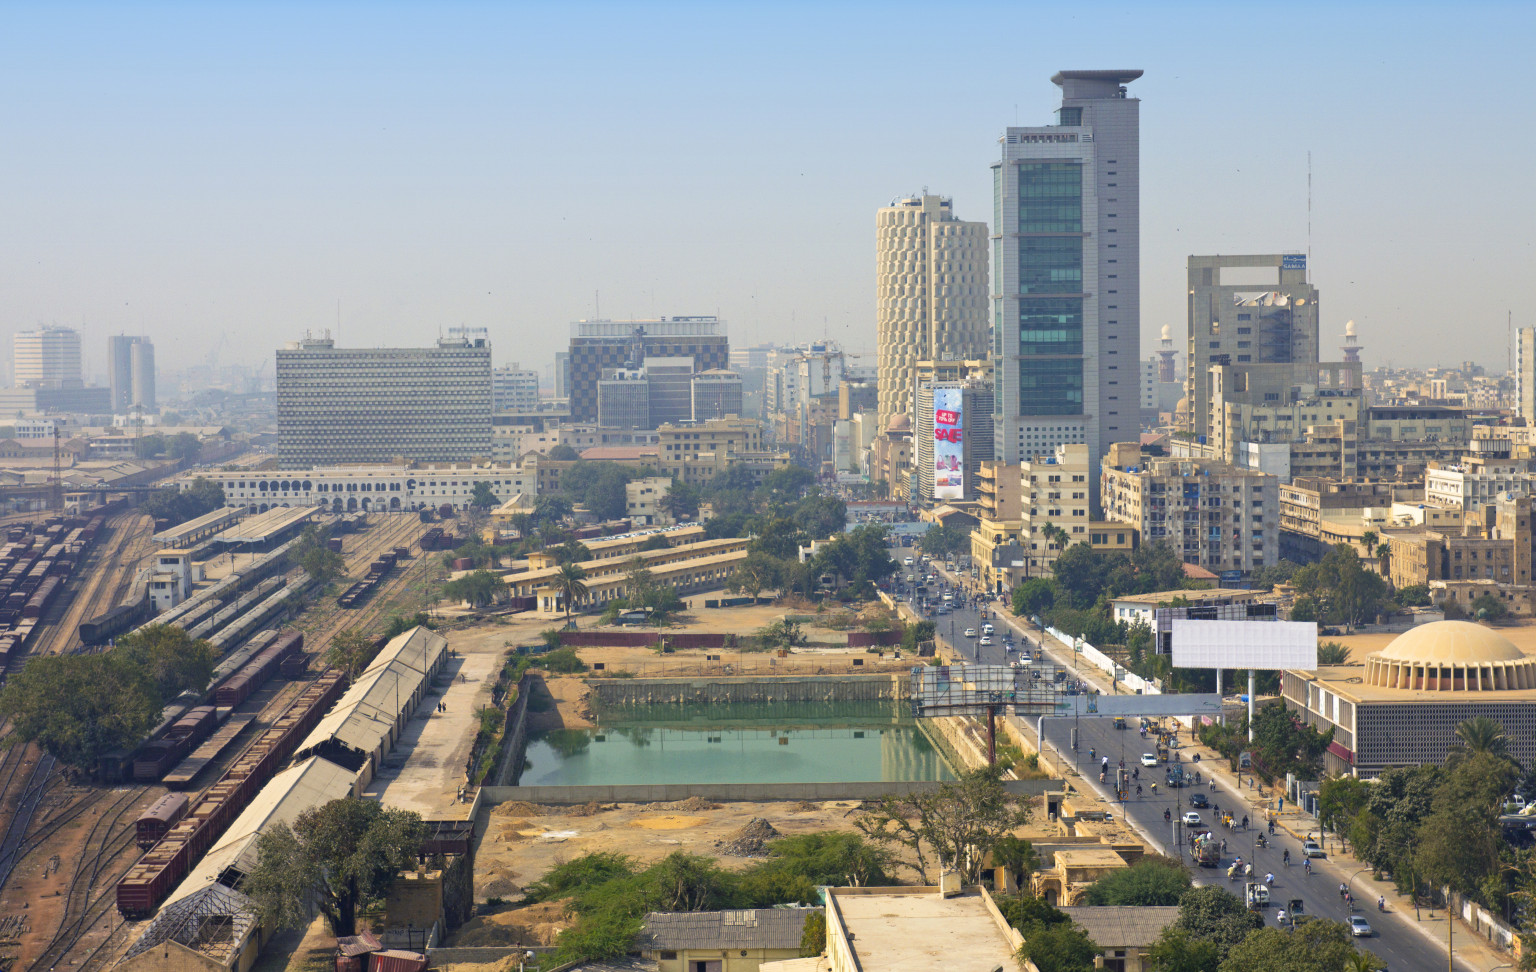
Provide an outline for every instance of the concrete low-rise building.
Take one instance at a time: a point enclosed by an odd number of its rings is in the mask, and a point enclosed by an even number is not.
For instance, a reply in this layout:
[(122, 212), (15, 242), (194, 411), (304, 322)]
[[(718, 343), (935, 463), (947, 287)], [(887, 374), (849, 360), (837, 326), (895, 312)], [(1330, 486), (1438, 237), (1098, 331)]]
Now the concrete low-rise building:
[[(990, 970), (1020, 968), (1016, 955), (1025, 942), (1021, 934), (1007, 923), (988, 892), (979, 888), (945, 896), (937, 887), (845, 887), (826, 890), (826, 959), (831, 972), (948, 972), (960, 969)], [(1033, 963), (1025, 962), (1022, 968), (1033, 971)]]
[(1259, 603), (1271, 598), (1271, 592), (1265, 590), (1212, 588), (1203, 590), (1197, 589), (1185, 589), (1136, 595), (1128, 595), (1113, 599), (1110, 603), (1112, 619), (1133, 624), (1139, 622), (1149, 625), (1153, 623), (1155, 610), (1177, 599), (1187, 602), (1187, 606), (1193, 608), (1211, 608)]
[(1284, 703), (1304, 723), (1320, 730), (1335, 729), (1333, 740), (1323, 756), (1325, 772), (1369, 778), (1398, 766), (1440, 765), (1457, 743), (1456, 726), (1479, 715), (1495, 719), (1507, 734), (1511, 756), (1524, 765), (1536, 757), (1536, 660), (1491, 628), (1463, 621), (1437, 621), (1413, 627), (1379, 651), (1345, 666), (1325, 666), (1313, 671), (1288, 670), (1282, 673), (1281, 690)]
[(672, 524), (675, 520), (663, 507), (663, 502), (670, 492), (673, 482), (670, 477), (646, 477), (626, 483), (626, 517), (636, 526), (663, 526)]
[(459, 509), (469, 504), (477, 482), (487, 482), (495, 497), (504, 502), (519, 494), (532, 498), (538, 494), (538, 461), (517, 464), (411, 464), (313, 467), (308, 469), (274, 470), (200, 471), (179, 481), (182, 489), (190, 489), (195, 478), (205, 478), (224, 488), (226, 503), (259, 512), (275, 506), (322, 506), (334, 512), (365, 511), (409, 511), (448, 505)]
[(806, 918), (814, 908), (797, 907), (675, 913), (648, 913), (636, 944), (642, 958), (655, 961), (659, 972), (759, 972), (762, 963), (798, 957)]

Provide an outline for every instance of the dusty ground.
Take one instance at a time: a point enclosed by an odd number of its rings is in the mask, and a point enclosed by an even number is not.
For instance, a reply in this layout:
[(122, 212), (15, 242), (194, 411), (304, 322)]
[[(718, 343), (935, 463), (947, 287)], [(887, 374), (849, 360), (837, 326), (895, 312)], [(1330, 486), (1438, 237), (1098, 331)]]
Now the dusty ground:
[[(1336, 641), (1351, 649), (1351, 663), (1363, 664), (1367, 655), (1379, 651), (1402, 632), (1369, 632), (1360, 634), (1321, 637), (1321, 641)], [(1521, 620), (1490, 626), (1492, 630), (1512, 642), (1528, 654), (1536, 655), (1536, 620), (1530, 619)]]

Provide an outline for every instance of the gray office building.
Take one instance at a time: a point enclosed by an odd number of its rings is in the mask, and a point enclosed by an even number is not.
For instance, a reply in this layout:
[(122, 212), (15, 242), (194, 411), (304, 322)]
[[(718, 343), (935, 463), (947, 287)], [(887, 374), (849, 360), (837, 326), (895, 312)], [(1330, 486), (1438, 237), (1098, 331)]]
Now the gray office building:
[(154, 347), (147, 337), (116, 335), (109, 336), (108, 361), (111, 408), (115, 413), (124, 413), (136, 405), (149, 413), (157, 410)]
[(491, 456), (492, 385), (491, 348), (483, 335), (441, 339), (434, 348), (339, 349), (330, 338), (299, 340), (276, 352), (279, 463), (285, 468), (356, 463), (385, 463), (398, 461), (463, 462)]
[[(995, 211), (992, 229), (993, 331), (996, 390), (994, 421), (996, 460), (1010, 465), (1069, 443), (1087, 443), (1094, 458), (1104, 456), (1113, 442), (1134, 440), (1139, 432), (1139, 100), (1128, 96), (1126, 85), (1143, 75), (1141, 70), (1059, 71), (1051, 80), (1063, 90), (1054, 125), (1008, 128), (1000, 139), (1001, 159), (993, 165)], [(1093, 500), (1097, 507), (1097, 480), (1094, 476)]]

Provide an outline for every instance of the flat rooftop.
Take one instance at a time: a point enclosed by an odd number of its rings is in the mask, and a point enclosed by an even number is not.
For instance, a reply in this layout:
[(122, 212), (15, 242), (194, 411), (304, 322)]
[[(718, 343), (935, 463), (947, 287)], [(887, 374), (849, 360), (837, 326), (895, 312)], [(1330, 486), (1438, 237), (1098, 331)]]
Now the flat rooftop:
[(1182, 590), (1123, 596), (1112, 599), (1111, 603), (1129, 603), (1155, 606), (1181, 597), (1192, 604), (1211, 603), (1236, 603), (1257, 599), (1271, 594), (1270, 590), (1213, 588)]
[(916, 972), (920, 970), (988, 970), (1018, 968), (1014, 958), (1018, 944), (1010, 938), (980, 893), (974, 891), (952, 898), (942, 898), (934, 888), (837, 888), (832, 892), (844, 926), (854, 939), (849, 944), (863, 972)]
[(235, 522), (245, 514), (245, 508), (239, 507), (225, 506), (156, 534), (152, 539), (159, 546), (182, 547), (187, 539), (198, 539), (210, 535), (219, 527)]
[(1388, 688), (1367, 684), (1364, 680), (1366, 669), (1362, 657), (1361, 664), (1353, 665), (1320, 667), (1315, 671), (1294, 670), (1289, 673), (1305, 680), (1312, 681), (1347, 700), (1363, 703), (1409, 702), (1470, 704), (1487, 703), (1536, 703), (1536, 689), (1523, 689), (1456, 691)]
[[(458, 799), (459, 789), (466, 784), (466, 769), (479, 724), (478, 712), (491, 704), (492, 689), (506, 653), (506, 647), (470, 643), (451, 645), (457, 656), (448, 658), (435, 684), (444, 691), (439, 695), (428, 694), (411, 718), (394, 747), (364, 791), (364, 795), (392, 807), (416, 811), (426, 820), (469, 820), (473, 806)], [(439, 702), (447, 707), (445, 711), (437, 711)]]

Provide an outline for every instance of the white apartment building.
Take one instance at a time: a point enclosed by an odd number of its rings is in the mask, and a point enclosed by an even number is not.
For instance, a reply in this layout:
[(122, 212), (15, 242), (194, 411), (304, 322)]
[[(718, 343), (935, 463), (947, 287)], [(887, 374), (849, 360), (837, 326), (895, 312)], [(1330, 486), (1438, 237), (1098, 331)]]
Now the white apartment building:
[[(1478, 455), (1474, 453), (1461, 462), (1453, 464), (1430, 463), (1425, 472), (1425, 499), (1428, 504), (1465, 509), (1494, 503), (1501, 494), (1509, 492), (1529, 493), (1532, 479), (1528, 464), (1511, 460), (1507, 454)], [(1494, 444), (1495, 440), (1474, 440), (1474, 447), (1484, 443)]]
[[(324, 506), (335, 512), (366, 511), (413, 511), (447, 504), (459, 509), (467, 505), (477, 482), (488, 482), (497, 499), (503, 502), (518, 494), (537, 496), (537, 462), (520, 464), (484, 464), (330, 466), (293, 470), (200, 471), (197, 475), (223, 486), (227, 505), (248, 507), (259, 513), (273, 507)], [(190, 489), (194, 477), (186, 476), (180, 482), (181, 489)]]
[(1186, 563), (1196, 564), (1234, 579), (1279, 560), (1279, 478), (1258, 471), (1214, 461), (1142, 456), (1137, 443), (1116, 443), (1102, 464), (1101, 499), (1105, 519), (1131, 524), (1139, 529), (1143, 544), (1167, 541)]
[(917, 362), (986, 357), (990, 343), (988, 253), (988, 231), (985, 223), (960, 221), (953, 215), (951, 199), (934, 194), (900, 200), (877, 212), (877, 290), (878, 416), (883, 428), (893, 414), (907, 410), (909, 390), (914, 386)]
[(537, 371), (521, 369), (520, 364), (514, 361), (509, 366), (497, 367), (492, 371), (492, 400), (494, 410), (498, 412), (536, 412), (539, 402), (539, 375)]

